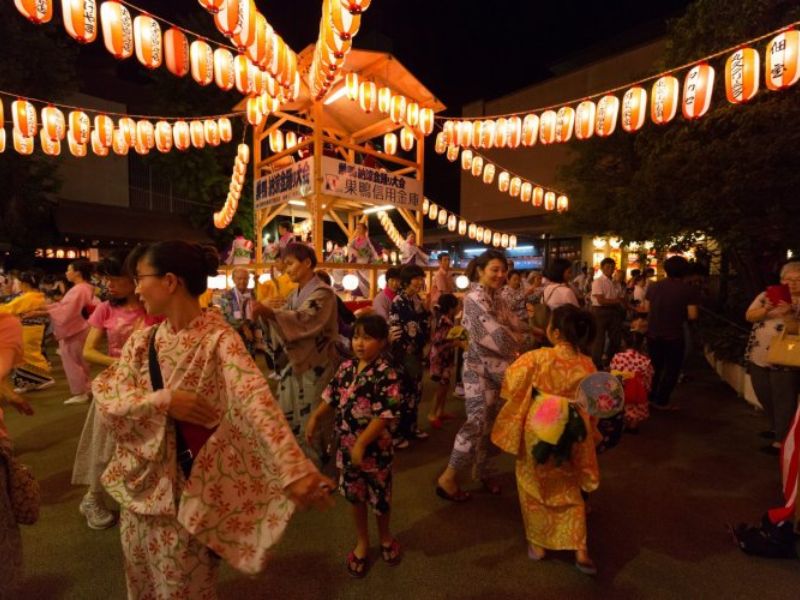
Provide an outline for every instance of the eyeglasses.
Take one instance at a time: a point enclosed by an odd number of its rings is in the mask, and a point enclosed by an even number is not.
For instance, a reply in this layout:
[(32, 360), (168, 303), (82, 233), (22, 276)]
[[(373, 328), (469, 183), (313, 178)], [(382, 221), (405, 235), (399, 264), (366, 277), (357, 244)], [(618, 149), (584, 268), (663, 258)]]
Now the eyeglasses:
[(148, 277), (163, 277), (163, 275), (158, 273), (152, 273), (148, 274), (138, 274), (133, 277), (133, 281), (137, 287), (141, 281), (141, 279)]

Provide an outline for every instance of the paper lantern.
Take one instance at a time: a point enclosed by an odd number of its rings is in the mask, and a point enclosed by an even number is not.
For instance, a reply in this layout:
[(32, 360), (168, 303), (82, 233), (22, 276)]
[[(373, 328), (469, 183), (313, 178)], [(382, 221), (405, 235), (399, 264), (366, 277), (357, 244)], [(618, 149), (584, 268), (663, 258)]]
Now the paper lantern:
[(218, 126), (219, 134), (221, 141), (226, 143), (231, 141), (232, 137), (232, 125), (230, 119), (227, 117), (221, 117), (218, 121)]
[(557, 113), (551, 110), (543, 112), (540, 118), (540, 129), (539, 136), (542, 144), (552, 144), (556, 139)]
[(108, 52), (118, 59), (127, 59), (134, 53), (133, 30), (133, 23), (128, 9), (119, 2), (108, 0), (101, 5), (101, 20), (104, 43)]
[(454, 162), (458, 159), (460, 150), (458, 146), (452, 145), (447, 148), (447, 155), (446, 153), (447, 158), (450, 162)]
[(20, 138), (31, 138), (37, 134), (38, 130), (38, 126), (37, 113), (34, 105), (26, 100), (16, 100), (11, 103), (12, 118), (14, 129), (20, 132)]
[(507, 121), (505, 118), (500, 118), (495, 121), (495, 126), (494, 147), (501, 148), (506, 147), (508, 142), (508, 138)]
[(616, 126), (619, 109), (619, 99), (613, 95), (606, 95), (598, 101), (597, 106), (595, 124), (595, 132), (600, 137), (607, 137), (613, 134)]
[(165, 153), (171, 151), (173, 144), (172, 126), (167, 122), (162, 120), (157, 122), (155, 126), (154, 136), (155, 146), (159, 152)]
[(49, 156), (56, 156), (60, 154), (60, 141), (57, 139), (50, 139), (45, 129), (43, 127), (39, 132), (40, 143), (43, 153)]
[(507, 136), (507, 146), (510, 148), (518, 148), (521, 142), (522, 132), (522, 122), (520, 118), (516, 116), (509, 117), (506, 122)]
[(475, 156), (472, 161), (471, 167), (471, 171), (472, 175), (476, 177), (481, 176), (482, 172), (483, 172), (484, 162), (483, 158), (479, 156)]
[(422, 108), (419, 112), (419, 128), (423, 135), (427, 136), (433, 131), (434, 125), (434, 113), (433, 109), (429, 108)]
[(429, 207), (428, 213), (428, 217), (432, 220), (436, 220), (439, 210), (438, 206), (434, 203), (431, 203)]
[(464, 219), (460, 219), (458, 223), (458, 234), (462, 236), (464, 236), (467, 232), (467, 223)]
[(556, 210), (560, 213), (564, 212), (568, 209), (569, 205), (569, 201), (567, 195), (559, 195), (556, 201)]
[(533, 186), (530, 182), (524, 182), (521, 187), (520, 194), (520, 200), (526, 203), (530, 202), (531, 199)]
[(654, 83), (651, 94), (651, 120), (658, 125), (662, 125), (671, 121), (674, 117), (677, 111), (678, 103), (679, 85), (678, 81), (675, 77), (667, 75), (660, 78)]
[(0, 153), (1, 153), (5, 152), (6, 146), (6, 134), (5, 129), (1, 128), (0, 129)]
[(274, 34), (274, 32), (264, 16), (256, 11), (253, 38), (246, 48), (246, 53), (253, 62), (261, 68), (267, 68), (267, 37)]
[(21, 155), (29, 155), (33, 153), (34, 147), (34, 136), (25, 136), (15, 127), (12, 134), (13, 140), (13, 145), (16, 152)]
[(285, 134), (284, 139), (286, 148), (294, 148), (298, 144), (297, 135), (294, 131), (290, 131)]
[(205, 134), (202, 122), (197, 120), (192, 120), (189, 124), (190, 138), (192, 146), (198, 149), (201, 149), (205, 147)]
[(79, 158), (84, 158), (87, 154), (87, 143), (77, 143), (74, 138), (70, 135), (67, 136), (68, 145), (70, 152), (74, 157)]
[(457, 217), (453, 214), (450, 214), (447, 219), (447, 226), (448, 230), (452, 232), (456, 230), (458, 223)]
[(126, 140), (125, 133), (120, 129), (118, 128), (113, 131), (112, 150), (117, 155), (124, 156), (128, 154), (129, 149), (129, 145)]
[(473, 156), (473, 152), (468, 149), (461, 152), (461, 163), (462, 169), (466, 170), (470, 170), (472, 165)]
[(347, 40), (356, 35), (360, 28), (361, 18), (360, 14), (352, 14), (339, 3), (334, 0), (329, 4), (330, 8), (330, 14), (331, 24), (334, 30), (342, 40)]
[(189, 124), (185, 121), (180, 120), (175, 122), (172, 127), (174, 147), (181, 151), (187, 150), (191, 144), (191, 136)]
[(136, 137), (136, 123), (132, 118), (126, 117), (122, 117), (118, 120), (117, 129), (121, 131), (128, 147), (130, 147), (134, 145)]
[(473, 146), (477, 147), (481, 147), (481, 141), (483, 129), (483, 121), (477, 120), (471, 123), (472, 130), (471, 139)]
[(556, 205), (556, 194), (551, 191), (545, 193), (544, 198), (544, 206), (545, 210), (551, 211), (555, 209)]
[(180, 30), (174, 27), (167, 30), (164, 34), (164, 61), (168, 70), (174, 75), (180, 77), (187, 75), (190, 70), (189, 43), (186, 35)]
[(588, 139), (592, 137), (595, 131), (596, 109), (596, 105), (591, 101), (583, 101), (577, 107), (575, 113), (575, 125), (574, 129), (575, 137), (580, 140)]
[(251, 43), (255, 37), (256, 25), (256, 17), (258, 13), (254, 0), (240, 0), (239, 7), (239, 16), (236, 27), (231, 38), (235, 46), (243, 53)]
[(442, 154), (447, 151), (447, 146), (444, 132), (439, 132), (435, 139), (435, 144), (434, 149), (437, 154)]
[(258, 126), (264, 118), (264, 116), (260, 109), (258, 97), (250, 97), (247, 99), (246, 110), (246, 117), (249, 124), (254, 126)]
[[(42, 130), (49, 139), (59, 141), (64, 139), (66, 131), (66, 124), (63, 112), (54, 106), (48, 106), (43, 109), (41, 114), (42, 126)], [(2, 116), (0, 110), (0, 117)]]
[(492, 235), (492, 237), (491, 241), (492, 245), (496, 247), (500, 245), (502, 237), (500, 233), (495, 231)]
[(241, 17), (240, 11), (243, 5), (247, 5), (247, 0), (222, 0), (215, 14), (214, 21), (217, 28), (222, 34), (228, 37), (233, 36), (235, 32), (241, 30), (242, 24), (240, 21)]
[(250, 62), (246, 55), (240, 54), (234, 58), (233, 62), (234, 82), (237, 89), (240, 93), (245, 94), (251, 93), (250, 86), (249, 69), (250, 71)]
[(97, 10), (95, 0), (62, 0), (62, 13), (65, 28), (70, 36), (81, 43), (91, 43), (96, 39), (97, 33)]
[(484, 167), (483, 176), (483, 180), (482, 178), (484, 184), (492, 184), (494, 180), (496, 169), (495, 165), (491, 163), (487, 163)]
[(531, 200), (532, 206), (539, 208), (543, 205), (544, 193), (544, 189), (536, 185), (533, 190)]
[(477, 226), (475, 236), (476, 241), (480, 242), (482, 243), (484, 231), (484, 228), (481, 226)]
[(556, 142), (562, 143), (567, 142), (571, 139), (573, 133), (575, 120), (575, 110), (570, 107), (562, 107), (557, 111), (556, 126)]
[(346, 95), (349, 100), (354, 101), (358, 100), (359, 94), (359, 78), (356, 72), (351, 72), (346, 74), (345, 79), (345, 83)]
[(405, 120), (407, 125), (412, 128), (417, 126), (419, 122), (419, 115), (420, 109), (418, 103), (413, 101), (407, 103)]
[(190, 61), (192, 78), (198, 83), (203, 86), (209, 85), (214, 78), (214, 54), (210, 45), (202, 40), (194, 40), (190, 46)]
[(448, 215), (447, 211), (443, 210), (442, 209), (439, 213), (438, 218), (438, 224), (443, 226), (447, 224), (448, 219)]
[(480, 139), (477, 144), (479, 147), (489, 149), (493, 147), (495, 139), (496, 125), (493, 120), (487, 120), (482, 122), (482, 125), (480, 131)]
[(112, 119), (106, 115), (101, 114), (94, 117), (94, 129), (97, 133), (99, 143), (108, 148), (112, 145), (113, 139), (114, 123)]
[[(111, 144), (106, 145), (100, 136), (97, 129), (93, 129), (90, 136), (91, 142), (91, 147), (94, 154), (100, 157), (108, 156), (109, 152), (109, 148)], [(113, 130), (112, 132), (112, 144), (113, 142)]]
[(413, 131), (407, 127), (403, 127), (400, 132), (400, 145), (403, 150), (408, 151), (412, 150), (414, 146), (415, 138)]
[(377, 99), (377, 89), (374, 81), (362, 81), (359, 86), (359, 105), (364, 112), (369, 113), (373, 111), (376, 105)]
[(162, 62), (162, 38), (161, 29), (159, 23), (151, 17), (144, 15), (138, 15), (134, 20), (134, 35), (136, 56), (140, 63), (149, 69), (154, 69), (159, 67)]
[(68, 118), (69, 124), (69, 136), (73, 139), (76, 144), (85, 145), (89, 140), (91, 126), (91, 122), (88, 116), (83, 111), (71, 111)]
[(771, 90), (778, 90), (787, 88), (796, 83), (800, 74), (800, 67), (798, 63), (800, 48), (800, 32), (792, 29), (779, 34), (770, 41), (765, 52), (765, 80), (767, 88)]
[(520, 195), (522, 183), (521, 178), (516, 176), (511, 179), (509, 186), (509, 195), (512, 197), (517, 197)]
[(275, 129), (270, 133), (269, 138), (269, 144), (271, 151), (275, 153), (279, 153), (283, 151), (284, 147), (284, 141), (283, 132), (279, 129)]
[(500, 245), (504, 248), (508, 248), (509, 246), (509, 235), (504, 233), (503, 235), (502, 233)]
[(397, 148), (397, 136), (393, 133), (388, 133), (384, 135), (384, 152), (388, 154), (392, 155), (396, 154)]
[[(428, 211), (430, 206), (430, 200), (426, 197), (424, 197), (422, 205), (422, 209), (421, 209), (423, 213), (427, 214)], [(381, 213), (380, 217), (382, 217), (386, 214), (385, 213)]]
[(224, 0), (198, 0), (200, 5), (204, 7), (209, 13), (215, 14), (219, 11), (223, 4)]
[(475, 239), (476, 235), (477, 226), (473, 223), (468, 225), (467, 232), (469, 239)]
[(644, 125), (647, 100), (647, 95), (645, 90), (638, 85), (626, 91), (623, 97), (622, 104), (622, 127), (628, 133), (637, 131)]
[(405, 118), (407, 101), (404, 95), (396, 95), (392, 97), (390, 104), (390, 112), (389, 112), (391, 121), (397, 124), (401, 123), (404, 118)]
[(510, 182), (510, 174), (506, 171), (502, 171), (498, 177), (498, 188), (500, 192), (504, 193), (509, 190)]
[(378, 92), (378, 96), (377, 103), (379, 112), (384, 114), (388, 114), (390, 109), (392, 94), (392, 90), (388, 87), (381, 87)]
[(155, 146), (155, 129), (152, 123), (147, 120), (138, 120), (136, 126), (136, 138), (134, 146), (138, 145), (149, 150)]
[(341, 0), (341, 3), (345, 9), (354, 14), (359, 14), (368, 8), (372, 0)]
[(731, 55), (726, 62), (725, 75), (726, 96), (729, 102), (736, 104), (746, 102), (753, 98), (759, 90), (760, 64), (760, 57), (758, 51), (752, 48), (741, 48)]
[(246, 143), (242, 143), (237, 146), (237, 158), (246, 164), (249, 162), (250, 156), (250, 148)]
[(710, 106), (715, 76), (715, 70), (707, 64), (700, 64), (692, 68), (687, 74), (684, 82), (682, 104), (682, 112), (685, 119), (696, 119), (702, 117), (707, 111)]
[(458, 144), (463, 147), (468, 147), (472, 146), (473, 142), (472, 136), (473, 130), (472, 126), (470, 122), (465, 121), (456, 124), (456, 128), (455, 130), (458, 140)]
[(517, 244), (517, 237), (514, 235), (510, 235), (508, 245), (509, 243), (509, 248), (516, 248)]
[(19, 12), (35, 24), (42, 24), (50, 21), (52, 17), (52, 0), (15, 0), (15, 5)]
[(492, 233), (491, 229), (487, 228), (485, 228), (483, 232), (483, 236), (482, 240), (484, 244), (490, 244), (492, 240)]

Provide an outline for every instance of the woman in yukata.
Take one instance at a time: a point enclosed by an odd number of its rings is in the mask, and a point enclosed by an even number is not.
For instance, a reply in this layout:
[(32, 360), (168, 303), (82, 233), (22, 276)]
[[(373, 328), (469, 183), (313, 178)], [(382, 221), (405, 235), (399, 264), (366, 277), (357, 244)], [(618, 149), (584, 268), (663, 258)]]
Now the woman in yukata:
[[(356, 233), (347, 245), (347, 256), (348, 262), (354, 262), (360, 264), (368, 264), (379, 261), (379, 256), (368, 235), (366, 223), (358, 223), (356, 226)], [(365, 298), (369, 297), (370, 288), (368, 271), (357, 271), (359, 282), (358, 291), (361, 296)]]
[(334, 483), (321, 475), (300, 449), (267, 384), (239, 336), (216, 310), (201, 310), (198, 299), (206, 288), (207, 277), (217, 273), (218, 257), (214, 248), (177, 241), (136, 248), (129, 258), (138, 294), (149, 315), (164, 315), (164, 323), (135, 331), (124, 345), (119, 361), (96, 378), (93, 387), (99, 415), (116, 440), (116, 450), (101, 480), (107, 491), (121, 506), (120, 527), (129, 598), (215, 598), (219, 558), (243, 573), (253, 574), (265, 569), (269, 548), (280, 538), (297, 504), (327, 506)]
[(413, 232), (409, 232), (406, 239), (401, 242), (400, 248), (401, 254), (401, 263), (405, 265), (412, 264), (423, 267), (428, 265), (430, 257), (419, 248), (416, 244), (416, 236)]

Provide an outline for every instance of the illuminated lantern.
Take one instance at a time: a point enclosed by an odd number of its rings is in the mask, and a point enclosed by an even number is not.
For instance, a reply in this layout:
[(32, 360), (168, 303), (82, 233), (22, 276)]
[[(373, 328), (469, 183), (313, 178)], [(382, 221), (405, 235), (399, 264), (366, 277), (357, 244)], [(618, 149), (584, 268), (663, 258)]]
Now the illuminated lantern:
[(507, 146), (510, 148), (518, 148), (521, 142), (522, 132), (522, 120), (517, 116), (513, 116), (507, 119), (506, 127), (507, 129)]
[[(112, 148), (113, 152), (117, 155), (123, 156), (127, 155), (129, 150), (129, 146), (125, 137), (125, 133), (120, 129), (118, 128), (114, 130), (112, 144)], [(70, 148), (72, 151), (72, 143), (70, 143)]]
[(500, 245), (501, 241), (502, 238), (500, 233), (498, 232), (494, 232), (491, 241), (492, 245), (496, 247)]
[(57, 139), (54, 140), (50, 138), (43, 127), (39, 132), (40, 143), (43, 153), (50, 156), (56, 156), (60, 154), (60, 141)]
[[(427, 214), (428, 211), (430, 206), (430, 200), (426, 197), (424, 197), (422, 207), (422, 212), (426, 214)], [(385, 214), (386, 213), (381, 213), (381, 219)]]
[(569, 201), (567, 195), (559, 195), (556, 201), (556, 210), (560, 213), (564, 212), (568, 209), (569, 205)]
[(168, 122), (162, 120), (157, 122), (155, 126), (155, 133), (154, 137), (155, 141), (155, 145), (158, 151), (164, 153), (168, 152), (172, 149), (173, 143), (173, 137), (172, 128)]
[(660, 125), (666, 124), (673, 119), (677, 111), (678, 103), (679, 85), (678, 81), (675, 77), (667, 75), (660, 78), (654, 83), (651, 94), (651, 119), (655, 124)]
[(250, 68), (250, 62), (246, 55), (240, 54), (235, 57), (233, 61), (234, 81), (238, 91), (243, 94), (248, 94), (252, 92), (250, 88), (250, 80), (249, 76)]
[(458, 223), (458, 234), (462, 236), (464, 236), (467, 232), (467, 223), (465, 220), (461, 219)]
[(534, 114), (527, 114), (522, 121), (522, 137), (521, 141), (523, 146), (528, 147), (535, 145), (539, 134), (539, 117)]
[(472, 175), (476, 177), (481, 176), (483, 171), (484, 163), (483, 157), (477, 156), (473, 158), (471, 167), (471, 171)]
[(224, 48), (218, 48), (213, 52), (214, 72), (214, 78), (217, 86), (224, 91), (230, 90), (234, 85), (234, 59), (232, 53), (228, 50)]
[(37, 112), (33, 104), (25, 100), (17, 100), (11, 103), (13, 125), (15, 130), (19, 131), (21, 137), (26, 138), (31, 138), (37, 134), (38, 128)]
[[(369, 113), (373, 111), (375, 107), (377, 99), (377, 89), (374, 81), (365, 81), (360, 83), (359, 88), (359, 103), (361, 108), (364, 112)], [(401, 137), (401, 143), (402, 141), (402, 135)]]
[(218, 121), (218, 128), (220, 139), (221, 141), (226, 143), (231, 141), (232, 137), (232, 125), (230, 119), (227, 117), (221, 117)]
[(201, 121), (196, 120), (192, 120), (189, 124), (190, 138), (192, 146), (198, 149), (201, 149), (205, 147), (205, 134), (203, 124)]
[(133, 147), (136, 153), (140, 155), (145, 155), (149, 154), (150, 148), (142, 144), (141, 145), (138, 141), (134, 143)]
[(555, 209), (556, 205), (556, 194), (551, 191), (544, 194), (544, 206), (545, 210), (551, 211)]
[[(391, 155), (395, 154), (397, 150), (397, 136), (393, 133), (388, 133), (384, 135), (384, 152)], [(437, 142), (437, 153), (439, 148), (438, 143), (438, 139)]]
[(504, 248), (508, 248), (509, 246), (509, 235), (504, 233), (503, 235), (502, 233), (500, 245)]
[(544, 193), (543, 188), (538, 186), (534, 187), (531, 199), (532, 206), (536, 207), (540, 207), (543, 205)]
[(91, 43), (96, 39), (97, 33), (97, 12), (95, 0), (62, 0), (62, 10), (64, 25), (69, 35), (81, 43)]
[(245, 51), (252, 42), (256, 34), (256, 17), (258, 13), (254, 0), (241, 0), (239, 6), (239, 17), (236, 29), (231, 37), (232, 40), (240, 51)]
[(684, 83), (682, 105), (682, 110), (684, 118), (689, 119), (696, 119), (702, 117), (707, 111), (710, 106), (715, 76), (715, 70), (707, 64), (703, 64), (694, 66), (687, 74)]
[(524, 182), (521, 187), (520, 196), (520, 200), (525, 203), (530, 202), (532, 194), (532, 190), (533, 188), (531, 182)]
[(453, 121), (447, 120), (442, 127), (442, 133), (444, 134), (445, 142), (446, 144), (450, 145), (454, 143), (454, 129), (455, 125)]
[(174, 27), (167, 30), (164, 34), (164, 61), (168, 70), (174, 75), (180, 77), (184, 77), (190, 70), (189, 44), (187, 36), (180, 30)]
[(588, 139), (592, 137), (595, 131), (596, 109), (596, 105), (591, 101), (583, 101), (577, 107), (575, 113), (575, 126), (574, 130), (576, 138), (580, 140)]
[(496, 124), (491, 119), (483, 122), (481, 129), (481, 137), (478, 144), (481, 148), (485, 148), (489, 149), (493, 147), (495, 138)]
[(473, 223), (471, 223), (470, 225), (469, 223), (467, 230), (467, 234), (470, 239), (475, 239), (476, 235), (477, 226)]
[(472, 122), (472, 141), (474, 146), (480, 147), (483, 128), (483, 121), (477, 120)]
[(400, 145), (403, 150), (408, 151), (412, 150), (414, 146), (415, 140), (414, 132), (407, 127), (403, 127), (400, 132)]
[(420, 109), (418, 103), (412, 101), (407, 104), (406, 113), (406, 124), (410, 127), (416, 127), (419, 122), (419, 115)]
[(134, 29), (135, 49), (137, 58), (141, 64), (150, 69), (158, 68), (162, 62), (162, 40), (161, 29), (159, 23), (151, 17), (144, 15), (140, 15), (134, 18)]
[(248, 145), (244, 143), (242, 143), (237, 146), (237, 158), (241, 160), (243, 163), (247, 164), (250, 159), (250, 149)]
[(504, 118), (500, 118), (495, 121), (495, 134), (493, 142), (495, 147), (500, 148), (506, 147), (508, 143), (508, 137), (507, 120)]
[(434, 149), (437, 154), (443, 154), (447, 149), (445, 134), (444, 132), (439, 132), (436, 137), (435, 141), (435, 145)]
[(50, 21), (52, 17), (52, 0), (15, 0), (15, 5), (19, 12), (35, 24), (42, 24)]
[(94, 129), (97, 133), (99, 143), (103, 144), (107, 149), (112, 145), (113, 139), (114, 123), (112, 119), (106, 115), (101, 114), (94, 117)]
[(180, 151), (184, 151), (188, 149), (191, 144), (191, 137), (189, 124), (185, 121), (176, 121), (173, 125), (172, 129), (174, 146)]
[(419, 128), (423, 135), (427, 136), (433, 131), (434, 125), (434, 113), (433, 109), (429, 108), (420, 109), (419, 116)]
[(297, 135), (294, 131), (290, 131), (285, 134), (285, 144), (286, 148), (294, 148), (297, 144)]
[[(108, 156), (109, 152), (109, 146), (106, 146), (100, 138), (99, 134), (97, 129), (93, 129), (91, 133), (91, 147), (94, 154), (98, 156), (103, 157)], [(113, 130), (112, 132), (112, 139), (113, 137)], [(113, 144), (113, 138), (112, 141)]]
[(241, 30), (243, 24), (241, 20), (244, 15), (240, 12), (244, 7), (244, 11), (248, 10), (248, 4), (247, 0), (222, 0), (215, 14), (214, 21), (217, 28), (221, 33), (228, 37)]
[(447, 211), (443, 210), (442, 209), (439, 213), (438, 218), (438, 224), (443, 226), (447, 224), (448, 219), (448, 215)]
[[(405, 118), (407, 100), (406, 100), (405, 96), (400, 95), (396, 95), (392, 97), (390, 104), (390, 118), (394, 123), (399, 124)], [(451, 144), (456, 142), (449, 140)]]
[(447, 148), (447, 155), (446, 153), (447, 159), (451, 162), (455, 162), (458, 158), (460, 150), (458, 146), (452, 145)]
[(560, 143), (566, 142), (571, 139), (573, 132), (575, 120), (575, 110), (570, 107), (561, 107), (557, 113), (556, 128), (556, 141)]
[(18, 128), (14, 128), (13, 133), (13, 143), (15, 151), (19, 154), (24, 155), (29, 155), (33, 153), (34, 147), (34, 140), (33, 136), (23, 136)]
[(473, 130), (472, 126), (470, 122), (464, 121), (459, 124), (456, 128), (456, 133), (457, 131), (459, 145), (463, 147), (469, 147), (473, 145), (472, 134)]
[(452, 232), (456, 230), (458, 223), (457, 217), (453, 214), (450, 214), (447, 219), (447, 226), (448, 230)]
[[(59, 141), (64, 139), (66, 131), (66, 125), (63, 112), (54, 106), (49, 106), (42, 109), (41, 119), (42, 121), (42, 130), (49, 139)], [(0, 112), (0, 118), (2, 116)]]
[(378, 111), (384, 114), (388, 114), (390, 109), (392, 94), (392, 90), (388, 87), (381, 87), (378, 93)]
[(370, 5), (372, 0), (341, 0), (341, 4), (350, 12), (354, 14), (359, 14), (366, 10)]
[(246, 110), (247, 121), (250, 125), (257, 126), (262, 122), (264, 116), (260, 109), (258, 97), (250, 97), (247, 99)]
[(351, 72), (346, 74), (345, 81), (345, 86), (347, 98), (352, 101), (358, 100), (359, 96), (359, 78), (356, 72)]
[(204, 7), (207, 11), (213, 14), (216, 14), (222, 6), (224, 0), (198, 0), (200, 5)]
[(466, 149), (461, 154), (461, 163), (462, 169), (467, 170), (471, 169), (473, 158), (473, 151)]
[(627, 132), (634, 132), (640, 129), (644, 125), (647, 100), (647, 96), (646, 91), (642, 88), (637, 86), (627, 90), (623, 97), (622, 103), (621, 122), (623, 129)]
[(439, 210), (438, 206), (434, 203), (431, 203), (429, 207), (428, 216), (431, 220), (435, 220), (437, 217)]
[(85, 157), (87, 154), (87, 143), (77, 143), (71, 135), (67, 135), (68, 145), (70, 152), (74, 157), (81, 158)]
[(725, 75), (726, 96), (729, 102), (736, 104), (746, 102), (753, 98), (759, 90), (760, 64), (760, 57), (758, 51), (752, 48), (741, 48), (731, 55), (726, 62)]
[(619, 109), (619, 99), (613, 95), (606, 95), (598, 101), (597, 106), (595, 124), (595, 132), (600, 137), (607, 137), (613, 134), (616, 126)]
[[(247, 47), (246, 53), (255, 64), (262, 68), (266, 68), (267, 64), (267, 37), (270, 33), (271, 29), (265, 17), (261, 13), (255, 12), (255, 20), (253, 38)], [(275, 35), (273, 30), (272, 35)]]
[(123, 117), (119, 119), (117, 128), (121, 131), (125, 139), (127, 146), (130, 147), (134, 145), (136, 137), (136, 122), (131, 118), (127, 117)]
[(508, 244), (510, 248), (516, 248), (517, 244), (517, 237), (514, 235), (510, 235)]
[(499, 191), (504, 193), (509, 190), (510, 182), (510, 174), (506, 171), (502, 171), (498, 177), (498, 187)]
[(336, 32), (342, 40), (348, 40), (357, 34), (360, 28), (361, 18), (360, 14), (352, 14), (339, 3), (334, 1), (330, 3), (330, 12), (331, 24)]
[(270, 133), (269, 138), (269, 145), (272, 152), (277, 153), (282, 152), (284, 148), (284, 141), (283, 132), (279, 129), (275, 129)]
[[(136, 139), (134, 146), (138, 145), (149, 150), (155, 146), (155, 130), (153, 124), (147, 120), (140, 120), (137, 122)], [(113, 138), (113, 131), (112, 133), (112, 140)]]
[(69, 136), (74, 140), (76, 144), (85, 145), (89, 140), (91, 126), (91, 122), (88, 116), (83, 111), (71, 111), (69, 115)]
[(485, 228), (483, 232), (483, 243), (487, 245), (491, 243), (492, 237), (492, 232), (489, 228)]
[(6, 146), (6, 134), (5, 129), (1, 128), (0, 129), (0, 153), (4, 153)]
[(540, 118), (540, 140), (542, 144), (551, 144), (555, 141), (556, 137), (557, 114), (555, 111), (550, 110), (543, 112)]
[(792, 29), (779, 34), (768, 43), (765, 53), (765, 80), (767, 88), (771, 90), (778, 90), (786, 88), (797, 82), (800, 72), (798, 52), (800, 52), (800, 32)]
[(482, 242), (484, 230), (484, 229), (481, 225), (476, 227), (475, 237), (476, 241), (483, 243)]
[(509, 195), (512, 197), (517, 197), (520, 195), (522, 182), (520, 177), (513, 177), (510, 182), (509, 189)]
[(214, 54), (209, 44), (202, 40), (194, 40), (190, 46), (190, 61), (192, 78), (198, 83), (203, 86), (209, 85), (214, 78)]
[(484, 184), (492, 184), (494, 180), (496, 169), (495, 165), (491, 163), (487, 163), (484, 168), (483, 175), (483, 180), (482, 178)]
[(108, 52), (118, 59), (127, 59), (134, 53), (133, 32), (133, 23), (128, 9), (118, 1), (105, 1), (101, 6), (101, 20), (104, 43)]

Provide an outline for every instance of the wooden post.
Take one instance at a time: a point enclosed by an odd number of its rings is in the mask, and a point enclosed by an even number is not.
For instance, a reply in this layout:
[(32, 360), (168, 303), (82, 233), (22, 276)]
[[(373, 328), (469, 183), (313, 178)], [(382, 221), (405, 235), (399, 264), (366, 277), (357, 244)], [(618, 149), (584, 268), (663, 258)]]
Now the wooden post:
[(256, 263), (261, 263), (263, 258), (263, 211), (255, 209), (256, 182), (260, 175), (261, 151), (260, 133), (263, 128), (263, 122), (262, 125), (254, 128), (252, 137), (253, 179), (253, 192), (255, 237), (256, 249), (256, 255), (255, 259)]
[(321, 102), (314, 101), (312, 108), (313, 133), (314, 145), (313, 150), (314, 164), (312, 202), (311, 211), (313, 244), (318, 261), (323, 261), (324, 237), (324, 214), (322, 192), (323, 188), (322, 173), (323, 144), (322, 117), (323, 106)]
[(425, 138), (419, 131), (415, 131), (416, 145), (416, 160), (417, 164), (416, 179), (423, 183), (423, 198), (419, 198), (420, 204), (416, 211), (416, 221), (417, 225), (416, 240), (416, 246), (421, 247), (423, 243), (424, 229), (424, 215), (421, 209), (422, 202), (424, 197), (424, 150)]

